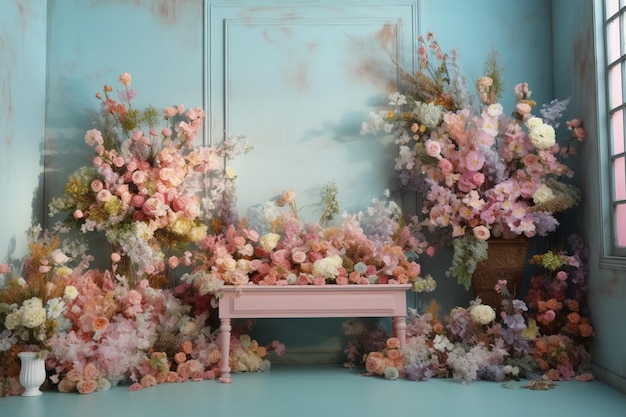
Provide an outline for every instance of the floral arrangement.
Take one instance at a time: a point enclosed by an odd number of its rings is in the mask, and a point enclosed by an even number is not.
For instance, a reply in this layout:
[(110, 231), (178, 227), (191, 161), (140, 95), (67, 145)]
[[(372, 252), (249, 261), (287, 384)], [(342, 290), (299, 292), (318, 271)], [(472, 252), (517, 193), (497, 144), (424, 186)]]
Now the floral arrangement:
[[(111, 97), (112, 87), (105, 85), (103, 93), (95, 94), (103, 106), (96, 122), (99, 128), (86, 132), (85, 140), (96, 151), (91, 166), (82, 167), (70, 176), (63, 196), (50, 202), (50, 214), (69, 213), (64, 221), (45, 231), (37, 226), (30, 232), (30, 253), (22, 260), (0, 265), (0, 396), (20, 394), (18, 353), (26, 350), (39, 351), (45, 359), (50, 383), (62, 392), (90, 393), (120, 383), (129, 383), (132, 390), (167, 382), (218, 378), (221, 365), (216, 332), (211, 329), (209, 317), (215, 304), (215, 293), (202, 293), (184, 281), (170, 288), (166, 270), (192, 266), (191, 245), (234, 220), (235, 174), (224, 161), (248, 150), (248, 145), (239, 143), (240, 137), (227, 139), (213, 147), (194, 147), (193, 142), (199, 132), (205, 114), (201, 108), (185, 109), (182, 105), (164, 108), (162, 116), (151, 106), (141, 111), (133, 108), (134, 90), (130, 88), (131, 76), (125, 72), (118, 78), (123, 87), (118, 102)], [(282, 354), (285, 345), (277, 341), (262, 347), (242, 331), (235, 331), (231, 345), (231, 368), (236, 372), (265, 370), (269, 368), (267, 357), (271, 352)], [(113, 247), (111, 268), (102, 270), (91, 267), (94, 257), (88, 254), (89, 246), (81, 241), (61, 237), (76, 229), (84, 233), (102, 232)], [(168, 125), (157, 130), (160, 116)]]
[[(422, 287), (426, 279), (419, 276), (421, 268), (417, 260), (420, 254), (429, 251), (425, 242), (416, 239), (408, 226), (401, 226), (399, 222), (399, 208), (392, 202), (385, 202), (375, 199), (367, 214), (362, 212), (351, 215), (345, 214), (340, 222), (331, 224), (332, 217), (329, 213), (336, 212), (335, 187), (326, 187), (325, 206), (319, 223), (315, 224), (302, 220), (297, 213), (294, 190), (288, 190), (274, 201), (269, 201), (256, 209), (252, 209), (249, 216), (240, 220), (238, 225), (230, 225), (220, 235), (212, 234), (196, 243), (199, 249), (194, 255), (197, 265), (192, 272), (184, 275), (181, 279), (187, 284), (193, 286), (202, 294), (218, 293), (224, 285), (335, 285), (410, 284)], [(432, 286), (432, 277), (427, 284)]]
[[(508, 291), (505, 280), (500, 281), (495, 288), (503, 294), (502, 309), (498, 317), (493, 307), (481, 303), (480, 299), (473, 300), (468, 308), (456, 307), (442, 318), (437, 303), (433, 301), (424, 315), (412, 312), (407, 329), (407, 344), (400, 348), (397, 339), (378, 329), (371, 329), (356, 320), (344, 323), (345, 332), (353, 337), (345, 351), (348, 357), (347, 366), (356, 366), (362, 357), (367, 374), (382, 376), (388, 379), (407, 378), (414, 380), (426, 380), (433, 377), (454, 378), (466, 383), (479, 379), (501, 381), (523, 378), (554, 381), (575, 379), (583, 381), (591, 380), (589, 344), (594, 335), (586, 308), (586, 250), (579, 236), (569, 237), (570, 251), (554, 250), (536, 256), (532, 262), (541, 266), (541, 272), (533, 278), (533, 286), (525, 300), (513, 298)], [(529, 383), (528, 388), (536, 389), (537, 384)]]
[[(20, 370), (17, 354), (22, 351), (39, 351), (45, 359), (49, 381), (59, 392), (77, 392), (85, 394), (108, 389), (113, 385), (127, 383), (132, 391), (160, 383), (218, 378), (221, 361), (217, 332), (211, 329), (210, 320), (212, 294), (203, 296), (184, 284), (168, 289), (152, 287), (146, 278), (134, 284), (111, 270), (102, 271), (88, 267), (92, 258), (85, 253), (87, 246), (68, 239), (62, 241), (60, 236), (70, 231), (66, 228), (41, 233), (41, 228), (34, 228), (31, 234), (30, 255), (24, 259), (19, 275), (12, 273), (12, 267), (0, 263), (0, 277), (5, 284), (0, 290), (0, 395), (17, 395), (23, 391), (18, 379)], [(276, 340), (266, 347), (248, 337), (242, 329), (234, 330), (231, 345), (231, 367), (234, 372), (269, 370), (268, 353), (284, 353), (284, 345)]]
[[(78, 226), (83, 233), (102, 231), (113, 248), (112, 261), (117, 272), (129, 277), (162, 276), (166, 266), (164, 249), (173, 249), (175, 253), (182, 254), (186, 244), (202, 239), (207, 233), (207, 223), (224, 215), (222, 204), (233, 196), (232, 190), (235, 173), (225, 167), (225, 160), (247, 151), (249, 146), (239, 143), (241, 137), (228, 138), (215, 146), (194, 147), (194, 142), (200, 131), (205, 115), (204, 110), (198, 107), (187, 109), (182, 105), (166, 107), (161, 113), (151, 106), (143, 110), (135, 109), (131, 104), (137, 93), (131, 87), (131, 74), (123, 73), (118, 77), (123, 89), (118, 92), (119, 102), (112, 97), (113, 88), (108, 84), (95, 97), (101, 101), (102, 110), (96, 119), (97, 129), (91, 129), (85, 135), (85, 141), (95, 152), (91, 165), (80, 168), (69, 177), (63, 196), (54, 198), (49, 205), (51, 217), (60, 212), (68, 213), (66, 223)], [(159, 129), (160, 118), (167, 124)], [(204, 191), (204, 199), (198, 195)]]
[(368, 115), (361, 128), (361, 134), (384, 132), (392, 137), (398, 148), (395, 168), (398, 173), (399, 190), (419, 191), (424, 197), (422, 211), (424, 219), (421, 225), (432, 231), (443, 231), (448, 240), (453, 240), (454, 259), (446, 275), (456, 277), (461, 285), (469, 288), (471, 276), (478, 262), (487, 258), (487, 241), (491, 236), (502, 237), (546, 235), (560, 225), (555, 214), (579, 203), (580, 191), (559, 179), (573, 177), (573, 171), (560, 160), (575, 153), (573, 142), (582, 141), (587, 135), (579, 118), (566, 123), (572, 135), (564, 146), (558, 143), (555, 130), (569, 100), (555, 100), (543, 106), (538, 115), (532, 113), (536, 104), (527, 83), (520, 83), (514, 87), (516, 102), (510, 117), (498, 101), (502, 91), (497, 53), (491, 52), (485, 66), (485, 75), (476, 81), (479, 105), (472, 106), (459, 65), (457, 53), (445, 54), (431, 32), (424, 38), (420, 36), (418, 50), (419, 71), (414, 75), (401, 71), (401, 90), (389, 96), (390, 109)]

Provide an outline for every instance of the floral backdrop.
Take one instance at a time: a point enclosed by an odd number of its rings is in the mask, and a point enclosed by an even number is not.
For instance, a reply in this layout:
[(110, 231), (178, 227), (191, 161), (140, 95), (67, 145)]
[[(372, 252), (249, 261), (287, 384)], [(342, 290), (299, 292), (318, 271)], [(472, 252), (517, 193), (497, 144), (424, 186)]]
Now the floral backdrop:
[[(554, 100), (534, 115), (530, 87), (522, 82), (513, 89), (517, 103), (509, 116), (498, 102), (502, 89), (496, 52), (488, 57), (485, 76), (477, 80), (477, 103), (466, 88), (456, 53), (443, 53), (432, 33), (419, 38), (419, 70), (415, 75), (401, 70), (401, 89), (389, 96), (389, 108), (367, 116), (360, 130), (364, 134), (384, 132), (397, 148), (396, 166), (398, 185), (358, 213), (341, 213), (337, 203), (338, 188), (330, 181), (322, 190), (319, 222), (300, 219), (295, 193), (290, 189), (241, 215), (236, 209), (236, 172), (226, 162), (252, 150), (243, 137), (225, 138), (213, 147), (193, 145), (206, 115), (200, 107), (135, 108), (131, 74), (121, 73), (117, 92), (108, 84), (96, 96), (102, 107), (84, 141), (95, 151), (91, 163), (70, 174), (63, 194), (50, 202), (50, 216), (62, 218), (48, 231), (34, 225), (30, 233), (30, 254), (23, 260), (0, 264), (0, 388), (2, 395), (20, 394), (18, 352), (37, 351), (46, 360), (49, 387), (58, 391), (88, 393), (125, 383), (131, 391), (163, 383), (218, 379), (221, 365), (219, 339), (213, 326), (221, 290), (226, 285), (363, 285), (408, 284), (419, 294), (435, 291), (437, 280), (419, 264), (423, 256), (434, 256), (438, 247), (452, 246), (455, 257), (447, 273), (468, 289), (474, 267), (488, 256), (488, 241), (493, 237), (548, 235), (559, 227), (558, 213), (577, 204), (581, 191), (563, 179), (574, 175), (563, 159), (576, 153), (573, 145), (586, 137), (581, 120), (566, 121), (570, 134), (567, 144), (559, 144), (556, 133), (568, 100)], [(551, 387), (547, 381), (590, 378), (588, 344), (594, 334), (586, 308), (586, 248), (580, 237), (574, 236), (528, 263), (537, 270), (525, 295), (511, 292), (504, 278), (495, 286), (504, 299), (501, 306), (489, 306), (476, 299), (470, 305), (443, 312), (435, 301), (410, 311), (406, 345), (377, 326), (350, 319), (343, 327), (351, 339), (345, 349), (347, 367), (364, 366), (366, 374), (420, 380), (436, 377), (456, 378), (462, 381), (529, 378), (533, 389)], [(286, 348), (279, 340), (263, 345), (246, 334), (252, 323), (242, 323), (232, 332), (230, 366), (234, 372), (269, 370), (271, 355), (281, 355)], [(416, 191), (424, 195), (422, 212), (410, 218), (395, 201), (403, 193)], [(91, 236), (103, 236), (111, 246), (103, 268), (95, 268), (88, 241)]]

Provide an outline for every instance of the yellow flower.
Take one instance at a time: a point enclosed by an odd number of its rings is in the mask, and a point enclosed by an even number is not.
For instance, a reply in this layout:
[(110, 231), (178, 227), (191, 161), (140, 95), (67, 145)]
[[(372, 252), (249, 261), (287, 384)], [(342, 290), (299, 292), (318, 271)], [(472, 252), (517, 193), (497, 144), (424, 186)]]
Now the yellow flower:
[(66, 266), (62, 266), (58, 268), (57, 267), (56, 273), (58, 276), (63, 277), (70, 275), (72, 273), (72, 269)]
[(530, 318), (526, 328), (522, 333), (522, 337), (527, 340), (532, 340), (538, 337), (539, 331), (539, 329), (535, 320)]

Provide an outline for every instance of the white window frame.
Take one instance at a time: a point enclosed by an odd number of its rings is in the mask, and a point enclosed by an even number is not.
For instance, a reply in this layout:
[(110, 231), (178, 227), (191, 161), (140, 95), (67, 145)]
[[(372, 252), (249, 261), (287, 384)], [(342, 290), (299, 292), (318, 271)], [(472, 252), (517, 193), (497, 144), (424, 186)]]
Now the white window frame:
[[(599, 26), (598, 58), (599, 71), (598, 76), (598, 85), (601, 98), (599, 102), (601, 107), (600, 114), (606, 116), (600, 118), (605, 134), (600, 133), (600, 137), (607, 138), (602, 141), (600, 160), (601, 178), (606, 187), (607, 203), (605, 212), (610, 219), (605, 242), (606, 254), (610, 257), (626, 257), (626, 239), (622, 235), (620, 243), (618, 235), (618, 227), (626, 228), (626, 195), (617, 196), (615, 190), (618, 183), (615, 171), (616, 163), (626, 164), (626, 0), (603, 0), (596, 3), (601, 5), (596, 10), (600, 17), (596, 22)], [(619, 80), (621, 84), (621, 100), (617, 101), (611, 97), (611, 72), (615, 73), (615, 68), (620, 68)], [(611, 56), (610, 49), (611, 27), (613, 30), (612, 34), (619, 36), (620, 48), (619, 56)], [(611, 119), (621, 114), (622, 119), (620, 131), (616, 139)], [(613, 142), (620, 140), (619, 135), (622, 143), (620, 150), (614, 150)], [(626, 183), (626, 178), (621, 178), (622, 182)], [(618, 219), (618, 210), (621, 210), (621, 214)]]

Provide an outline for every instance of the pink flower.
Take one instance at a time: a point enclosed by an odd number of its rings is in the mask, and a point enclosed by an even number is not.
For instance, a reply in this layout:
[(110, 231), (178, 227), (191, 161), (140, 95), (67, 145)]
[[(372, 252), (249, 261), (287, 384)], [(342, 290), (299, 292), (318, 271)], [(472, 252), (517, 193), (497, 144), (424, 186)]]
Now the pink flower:
[(480, 225), (475, 227), (472, 230), (474, 235), (477, 239), (485, 241), (489, 239), (491, 235), (489, 230), (486, 226)]
[(276, 205), (280, 207), (283, 207), (290, 204), (294, 203), (295, 199), (295, 191), (293, 190), (288, 190), (284, 192), (283, 192), (279, 199), (277, 200)]
[(177, 256), (172, 256), (168, 259), (168, 263), (169, 267), (174, 269), (177, 268), (180, 262)]
[(100, 191), (104, 188), (104, 185), (102, 181), (98, 179), (96, 179), (91, 182), (91, 188), (94, 192), (98, 193)]
[(305, 262), (307, 257), (306, 253), (300, 250), (294, 250), (292, 253), (292, 261), (296, 263), (301, 263)]
[(110, 256), (112, 262), (114, 263), (118, 263), (121, 259), (121, 255), (119, 253), (115, 252), (112, 252)]
[(168, 117), (173, 117), (177, 115), (178, 115), (178, 109), (175, 107), (169, 106), (171, 107), (166, 107), (163, 111), (165, 116)]
[(119, 77), (119, 82), (125, 86), (126, 87), (130, 86), (132, 77), (130, 73), (124, 72)]
[(60, 265), (64, 264), (71, 259), (64, 254), (61, 250), (58, 249), (54, 251), (50, 254), (52, 261), (55, 265)]
[(556, 317), (556, 313), (552, 310), (547, 310), (543, 315), (544, 320), (546, 324), (549, 323), (551, 323)]
[(566, 272), (564, 271), (559, 271), (558, 273), (557, 271), (556, 277), (559, 281), (563, 281), (567, 280), (568, 276)]
[(111, 192), (107, 189), (103, 189), (98, 192), (96, 197), (98, 201), (103, 202), (105, 202), (109, 200), (112, 196)]
[(438, 141), (430, 140), (426, 140), (425, 145), (426, 153), (430, 156), (435, 158), (442, 159), (441, 152), (441, 146)]
[(137, 382), (136, 382), (129, 386), (128, 390), (131, 391), (138, 391), (144, 388), (144, 387), (141, 383)]

